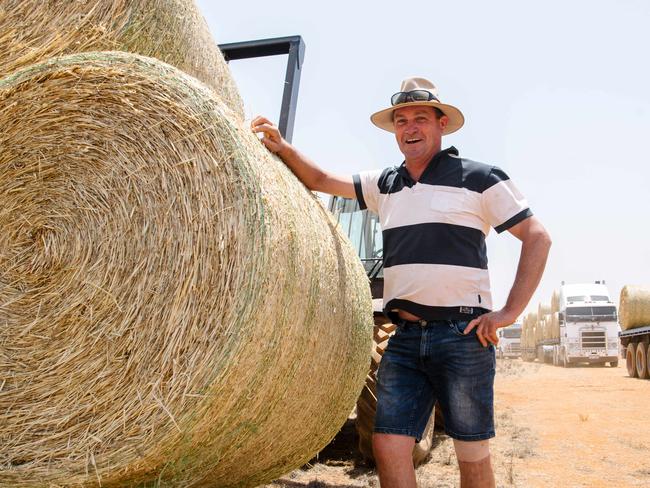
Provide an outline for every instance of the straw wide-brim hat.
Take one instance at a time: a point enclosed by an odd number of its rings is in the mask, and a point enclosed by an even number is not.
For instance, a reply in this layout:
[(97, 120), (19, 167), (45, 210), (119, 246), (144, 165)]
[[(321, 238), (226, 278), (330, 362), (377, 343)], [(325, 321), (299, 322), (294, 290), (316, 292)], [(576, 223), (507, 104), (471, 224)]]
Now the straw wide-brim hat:
[(464, 123), (464, 117), (461, 111), (453, 105), (445, 104), (439, 101), (438, 91), (435, 85), (430, 81), (426, 79), (417, 77), (403, 79), (399, 92), (408, 92), (414, 90), (425, 90), (429, 92), (433, 95), (434, 99), (427, 101), (415, 101), (396, 104), (388, 108), (372, 114), (370, 118), (373, 124), (380, 128), (390, 132), (394, 132), (393, 115), (394, 111), (400, 108), (411, 106), (429, 106), (437, 108), (443, 112), (449, 119), (448, 123), (442, 135), (450, 134), (460, 129)]

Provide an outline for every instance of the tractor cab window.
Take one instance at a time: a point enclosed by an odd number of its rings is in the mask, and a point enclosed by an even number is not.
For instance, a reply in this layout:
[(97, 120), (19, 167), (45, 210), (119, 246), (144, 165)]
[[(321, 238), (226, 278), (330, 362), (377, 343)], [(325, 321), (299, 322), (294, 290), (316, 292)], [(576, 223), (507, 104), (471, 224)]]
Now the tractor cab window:
[(369, 276), (374, 277), (383, 277), (383, 267), (382, 263), (383, 249), (382, 235), (378, 216), (366, 210), (360, 210), (357, 200), (338, 197), (331, 197), (329, 208), (342, 230), (351, 241)]

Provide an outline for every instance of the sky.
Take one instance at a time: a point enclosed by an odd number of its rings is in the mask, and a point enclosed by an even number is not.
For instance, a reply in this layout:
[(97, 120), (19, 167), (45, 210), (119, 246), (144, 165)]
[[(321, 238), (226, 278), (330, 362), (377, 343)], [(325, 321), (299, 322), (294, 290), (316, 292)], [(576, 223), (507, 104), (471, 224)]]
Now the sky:
[[(427, 77), (437, 85), (441, 101), (459, 107), (465, 115), (466, 125), (458, 132), (443, 138), (443, 147), (454, 145), (463, 157), (496, 165), (505, 170), (528, 200), (531, 209), (551, 234), (553, 244), (544, 276), (527, 310), (536, 310), (539, 302), (550, 303), (551, 293), (562, 284), (605, 280), (615, 303), (625, 284), (650, 284), (650, 70), (646, 55), (650, 44), (650, 3), (646, 0), (585, 0), (532, 2), (504, 0), (484, 1), (425, 2), (409, 5), (392, 1), (266, 2), (250, 0), (244, 3), (196, 0), (217, 43), (301, 35), (306, 45), (292, 143), (328, 171), (345, 174), (397, 165), (403, 161), (393, 135), (370, 124), (369, 115), (388, 106), (402, 79), (412, 76)], [(244, 100), (247, 118), (262, 114), (278, 121), (287, 56), (231, 61), (230, 68)], [(503, 307), (514, 278), (520, 251), (520, 242), (508, 233), (492, 233), (488, 236), (487, 245), (494, 306)]]

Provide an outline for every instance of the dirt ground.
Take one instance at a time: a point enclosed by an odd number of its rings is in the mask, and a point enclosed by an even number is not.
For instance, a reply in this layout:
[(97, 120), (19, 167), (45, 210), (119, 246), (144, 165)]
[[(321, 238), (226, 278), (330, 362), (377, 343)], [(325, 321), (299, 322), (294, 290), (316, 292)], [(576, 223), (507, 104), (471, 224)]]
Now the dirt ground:
[[(590, 366), (565, 368), (506, 359), (497, 361), (496, 398), (496, 418), (497, 436), (492, 442), (492, 453), (498, 487), (545, 488), (565, 487), (616, 488), (650, 486), (650, 381), (628, 378), (623, 360), (617, 368)], [(353, 420), (349, 421), (330, 445), (306, 466), (287, 475), (264, 488), (294, 488), (298, 487), (321, 488), (380, 487), (375, 470), (364, 463), (355, 447), (356, 443)], [(427, 488), (458, 487), (458, 473), (451, 440), (441, 433), (429, 461), (417, 469), (419, 487)]]

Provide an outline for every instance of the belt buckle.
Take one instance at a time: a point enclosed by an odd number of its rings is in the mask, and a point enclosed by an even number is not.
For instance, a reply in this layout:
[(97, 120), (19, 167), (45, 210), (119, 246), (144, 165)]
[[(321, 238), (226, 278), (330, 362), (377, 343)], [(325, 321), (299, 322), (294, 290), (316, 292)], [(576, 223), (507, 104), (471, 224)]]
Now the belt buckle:
[(417, 322), (421, 328), (427, 327), (428, 321), (424, 319), (419, 319)]

